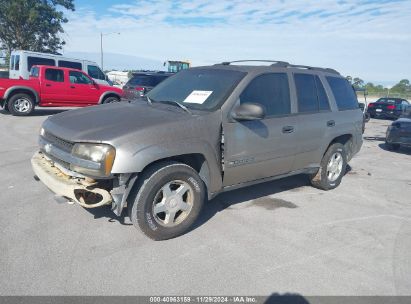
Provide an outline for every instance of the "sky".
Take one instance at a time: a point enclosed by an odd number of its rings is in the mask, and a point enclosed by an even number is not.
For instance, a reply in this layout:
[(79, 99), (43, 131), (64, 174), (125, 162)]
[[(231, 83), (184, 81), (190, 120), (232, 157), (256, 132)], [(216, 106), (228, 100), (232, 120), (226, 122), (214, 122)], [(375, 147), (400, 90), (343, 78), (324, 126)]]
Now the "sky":
[[(125, 68), (120, 62), (122, 55), (135, 56), (141, 61), (130, 59), (130, 68), (139, 68), (142, 59), (160, 63), (168, 59), (183, 60), (190, 60), (194, 66), (214, 64), (219, 62), (243, 59), (265, 59), (286, 61), (290, 63), (334, 68), (344, 75), (358, 76), (368, 82), (380, 83), (389, 86), (404, 78), (411, 79), (411, 0), (316, 0), (190, 0), (163, 1), (159, 0), (75, 0), (76, 12), (66, 12), (69, 22), (63, 26), (66, 32), (63, 36), (67, 44), (64, 48), (63, 52), (88, 52), (99, 61), (100, 47), (100, 33), (108, 34), (103, 36), (104, 53), (110, 53), (110, 59), (103, 68)], [(117, 31), (121, 34), (110, 34)]]

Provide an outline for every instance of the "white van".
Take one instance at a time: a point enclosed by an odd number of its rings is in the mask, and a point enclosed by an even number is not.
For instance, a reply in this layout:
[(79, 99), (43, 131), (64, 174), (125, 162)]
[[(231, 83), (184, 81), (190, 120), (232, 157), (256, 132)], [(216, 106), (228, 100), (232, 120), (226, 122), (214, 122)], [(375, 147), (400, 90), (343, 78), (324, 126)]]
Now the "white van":
[(10, 59), (10, 65), (9, 78), (13, 79), (17, 79), (21, 78), (25, 79), (29, 79), (30, 70), (33, 65), (45, 65), (72, 68), (82, 70), (95, 80), (98, 84), (110, 85), (106, 76), (95, 62), (85, 60), (69, 58), (59, 55), (58, 55), (20, 50), (12, 51)]

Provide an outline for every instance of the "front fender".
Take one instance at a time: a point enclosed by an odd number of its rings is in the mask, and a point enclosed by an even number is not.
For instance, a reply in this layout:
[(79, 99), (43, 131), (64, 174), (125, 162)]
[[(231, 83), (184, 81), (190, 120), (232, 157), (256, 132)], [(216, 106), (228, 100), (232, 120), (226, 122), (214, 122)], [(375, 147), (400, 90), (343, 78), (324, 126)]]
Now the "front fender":
[(154, 162), (173, 157), (183, 156), (189, 154), (200, 154), (204, 156), (208, 168), (208, 182), (209, 192), (215, 193), (221, 190), (222, 184), (221, 170), (216, 150), (208, 142), (196, 139), (180, 141), (166, 142), (160, 144), (152, 145), (144, 148), (140, 150), (131, 152), (125, 151), (120, 148), (116, 153), (116, 158), (113, 166), (112, 173), (116, 174), (125, 173), (138, 173), (143, 171), (146, 167)]

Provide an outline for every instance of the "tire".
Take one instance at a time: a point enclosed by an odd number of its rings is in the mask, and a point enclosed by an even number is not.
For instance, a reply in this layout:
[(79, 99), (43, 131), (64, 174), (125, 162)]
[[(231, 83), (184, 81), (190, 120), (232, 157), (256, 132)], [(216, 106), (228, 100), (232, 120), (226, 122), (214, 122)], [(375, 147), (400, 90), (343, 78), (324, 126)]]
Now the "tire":
[[(129, 217), (134, 226), (139, 229), (148, 237), (154, 240), (164, 240), (177, 237), (187, 232), (198, 217), (204, 203), (205, 197), (205, 187), (203, 182), (196, 171), (188, 165), (176, 162), (164, 162), (153, 166), (144, 173), (138, 179), (138, 183), (133, 190), (128, 208)], [(182, 191), (179, 195), (178, 191)]]
[(34, 103), (33, 99), (30, 95), (23, 93), (18, 93), (9, 98), (8, 103), (7, 101), (7, 106), (10, 113), (15, 116), (27, 116), (31, 114), (34, 110)]
[(103, 104), (111, 103), (120, 102), (120, 99), (117, 97), (112, 96), (105, 98), (102, 103)]
[(395, 151), (399, 150), (400, 148), (400, 144), (391, 143), (385, 142), (386, 147), (390, 150)]
[[(319, 171), (315, 174), (310, 176), (310, 181), (312, 186), (324, 190), (330, 190), (338, 187), (346, 171), (347, 161), (347, 157), (344, 145), (340, 143), (333, 143), (328, 149), (321, 160), (320, 167)], [(334, 164), (331, 163), (334, 162)]]

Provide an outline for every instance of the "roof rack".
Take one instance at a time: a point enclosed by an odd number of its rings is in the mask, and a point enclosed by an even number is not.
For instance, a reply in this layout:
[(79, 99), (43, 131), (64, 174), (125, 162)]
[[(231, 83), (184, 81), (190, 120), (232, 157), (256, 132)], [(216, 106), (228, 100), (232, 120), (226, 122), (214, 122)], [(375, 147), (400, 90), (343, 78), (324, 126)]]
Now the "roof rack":
[(233, 63), (251, 62), (266, 62), (273, 63), (272, 66), (278, 66), (285, 67), (289, 65), (289, 63), (287, 62), (282, 61), (268, 60), (235, 60), (237, 61), (223, 62), (220, 64), (225, 65), (229, 65)]
[(229, 65), (233, 63), (252, 62), (267, 62), (272, 63), (271, 66), (280, 67), (293, 68), (297, 68), (311, 70), (319, 71), (336, 74), (340, 75), (341, 74), (337, 71), (333, 69), (329, 68), (325, 68), (315, 67), (303, 65), (295, 65), (284, 61), (266, 60), (235, 60), (237, 61), (223, 62), (219, 64), (224, 65)]

